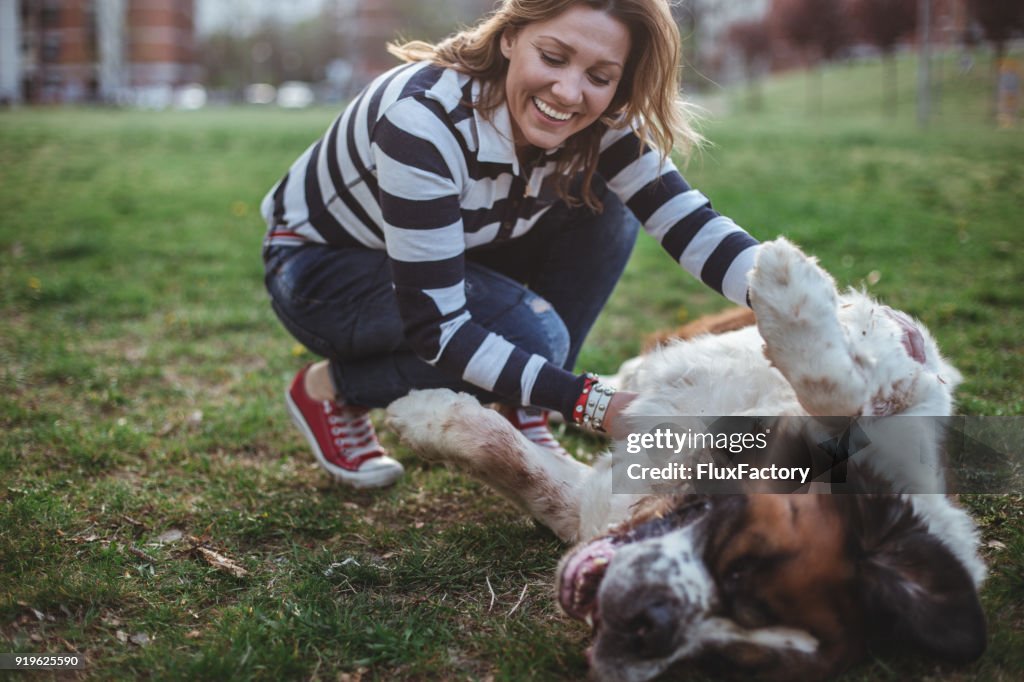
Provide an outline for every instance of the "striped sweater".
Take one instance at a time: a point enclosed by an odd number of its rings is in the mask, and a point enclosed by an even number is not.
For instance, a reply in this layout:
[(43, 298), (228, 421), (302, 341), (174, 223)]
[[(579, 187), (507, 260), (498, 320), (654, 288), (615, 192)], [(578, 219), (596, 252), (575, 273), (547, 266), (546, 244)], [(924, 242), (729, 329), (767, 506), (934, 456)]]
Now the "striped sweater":
[[(400, 66), (374, 80), (330, 126), (324, 137), (307, 149), (266, 196), (260, 209), (268, 224), (267, 243), (295, 245), (311, 241), (337, 246), (386, 250), (408, 343), (421, 358), (466, 381), (518, 403), (570, 412), (582, 386), (582, 378), (521, 349), (475, 322), (466, 308), (464, 285), (464, 254), (469, 249), (523, 236), (558, 198), (555, 191), (555, 163), (548, 153), (531, 168), (521, 168), (515, 152), (509, 111), (502, 105), (487, 120), (468, 104), (480, 95), (480, 84), (468, 76), (423, 62)], [(731, 220), (713, 211), (706, 197), (689, 187), (674, 165), (649, 148), (628, 128), (609, 130), (602, 140), (598, 172), (656, 240), (689, 272), (736, 303), (746, 302), (746, 276), (753, 263), (757, 242)]]

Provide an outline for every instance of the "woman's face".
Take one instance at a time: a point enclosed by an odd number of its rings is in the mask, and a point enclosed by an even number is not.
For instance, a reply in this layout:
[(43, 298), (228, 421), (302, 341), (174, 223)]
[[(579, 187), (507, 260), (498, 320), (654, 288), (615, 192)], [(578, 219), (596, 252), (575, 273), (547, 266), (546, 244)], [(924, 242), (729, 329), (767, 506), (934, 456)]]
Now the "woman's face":
[(505, 85), (505, 92), (517, 146), (532, 145), (545, 149), (552, 149), (597, 120), (609, 106), (623, 74), (631, 45), (627, 26), (608, 14), (582, 5), (576, 5), (552, 19), (530, 24), (517, 31), (506, 31), (501, 40), (502, 52), (509, 62)]

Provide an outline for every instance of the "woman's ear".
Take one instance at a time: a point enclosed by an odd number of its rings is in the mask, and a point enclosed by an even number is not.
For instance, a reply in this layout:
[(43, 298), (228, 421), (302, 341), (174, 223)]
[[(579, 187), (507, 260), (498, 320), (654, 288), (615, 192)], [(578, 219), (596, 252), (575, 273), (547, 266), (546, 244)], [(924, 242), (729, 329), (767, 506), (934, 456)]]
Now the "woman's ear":
[(502, 54), (504, 55), (506, 59), (510, 59), (512, 49), (517, 36), (517, 30), (511, 27), (508, 27), (503, 30), (500, 40), (500, 46)]

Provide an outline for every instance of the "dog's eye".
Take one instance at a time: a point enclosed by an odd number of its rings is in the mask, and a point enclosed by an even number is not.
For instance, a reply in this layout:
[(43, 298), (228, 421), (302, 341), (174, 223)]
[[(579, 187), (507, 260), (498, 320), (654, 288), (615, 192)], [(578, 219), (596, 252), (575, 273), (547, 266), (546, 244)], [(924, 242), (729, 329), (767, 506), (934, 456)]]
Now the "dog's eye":
[(761, 557), (753, 555), (746, 555), (731, 562), (721, 576), (719, 586), (724, 610), (735, 622), (745, 627), (764, 627), (778, 620), (772, 609), (761, 600), (758, 595), (759, 579), (765, 577), (778, 560), (777, 556)]
[(722, 589), (727, 592), (737, 589), (756, 576), (765, 577), (787, 559), (789, 555), (782, 553), (765, 555), (746, 554), (730, 562), (721, 575)]
[(737, 588), (744, 582), (746, 578), (754, 573), (757, 567), (759, 561), (757, 557), (751, 555), (747, 555), (731, 562), (727, 568), (723, 573), (722, 578), (723, 588), (727, 591), (731, 591)]

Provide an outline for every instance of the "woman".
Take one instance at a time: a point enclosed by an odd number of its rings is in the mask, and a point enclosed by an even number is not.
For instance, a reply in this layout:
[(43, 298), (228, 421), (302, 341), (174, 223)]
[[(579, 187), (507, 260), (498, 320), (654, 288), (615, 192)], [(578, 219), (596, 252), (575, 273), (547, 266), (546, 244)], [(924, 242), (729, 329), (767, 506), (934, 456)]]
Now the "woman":
[(671, 149), (698, 142), (678, 99), (680, 37), (665, 0), (505, 0), (494, 15), (437, 45), (415, 42), (390, 48), (407, 62), (372, 82), (264, 199), (266, 280), (273, 307), (289, 332), (325, 360), (299, 371), (286, 395), (290, 412), (323, 466), (337, 478), (356, 487), (389, 485), (403, 470), (381, 447), (366, 413), (418, 388), (450, 387), (502, 405), (503, 412), (528, 438), (565, 455), (547, 429), (547, 410), (558, 410), (571, 422), (616, 435), (617, 416), (634, 395), (614, 392), (592, 376), (572, 374), (579, 348), (625, 267), (640, 223), (687, 270), (734, 301), (746, 302), (746, 274), (753, 264), (756, 241), (728, 219), (714, 212), (705, 196), (690, 188), (668, 158)]

